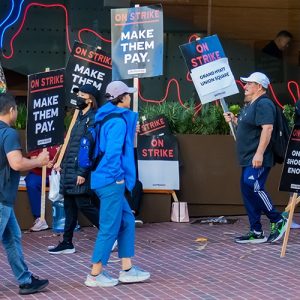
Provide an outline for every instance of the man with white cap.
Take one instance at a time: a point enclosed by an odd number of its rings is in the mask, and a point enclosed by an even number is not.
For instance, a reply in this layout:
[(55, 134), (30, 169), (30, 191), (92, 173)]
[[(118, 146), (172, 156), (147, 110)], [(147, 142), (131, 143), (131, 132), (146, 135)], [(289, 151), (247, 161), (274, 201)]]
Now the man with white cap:
[[(231, 121), (237, 125), (237, 150), (239, 161), (242, 171), (240, 185), (244, 203), (248, 215), (250, 226), (250, 230), (247, 234), (234, 239), (238, 243), (262, 243), (267, 241), (272, 243), (280, 239), (283, 235), (286, 229), (287, 221), (274, 207), (272, 201), (265, 190), (265, 183), (270, 170), (274, 164), (274, 160), (270, 142), (274, 123), (276, 115), (276, 109), (274, 103), (268, 97), (266, 93), (270, 82), (268, 78), (264, 73), (256, 72), (247, 77), (240, 77), (241, 81), (245, 83), (244, 90), (245, 100), (245, 105), (238, 118), (231, 113), (224, 113), (224, 117), (227, 122)], [(264, 235), (260, 221), (262, 211), (270, 219), (271, 225), (271, 231), (268, 240)]]
[[(125, 196), (125, 186), (130, 192), (133, 188), (136, 181), (136, 174), (134, 158), (134, 139), (138, 115), (130, 110), (131, 94), (137, 89), (129, 87), (124, 83), (120, 81), (114, 81), (107, 85), (105, 98), (109, 101), (97, 111), (95, 118), (95, 122), (101, 121), (106, 118), (106, 122), (103, 122), (97, 135), (100, 140), (96, 144), (99, 148), (99, 153), (101, 153), (101, 158), (96, 168), (91, 174), (91, 187), (94, 191), (101, 202), (100, 211), (99, 231), (97, 237), (92, 258), (92, 269), (90, 274), (88, 274), (84, 285), (91, 287), (108, 287), (117, 285), (119, 281), (125, 283), (141, 282), (150, 278), (150, 273), (132, 265), (131, 259), (134, 255), (135, 223), (135, 219)], [(107, 265), (113, 244), (117, 240), (118, 242), (118, 253), (122, 263), (122, 270), (119, 275), (118, 279), (112, 278), (102, 268)], [(108, 116), (113, 114), (114, 117), (108, 119)]]

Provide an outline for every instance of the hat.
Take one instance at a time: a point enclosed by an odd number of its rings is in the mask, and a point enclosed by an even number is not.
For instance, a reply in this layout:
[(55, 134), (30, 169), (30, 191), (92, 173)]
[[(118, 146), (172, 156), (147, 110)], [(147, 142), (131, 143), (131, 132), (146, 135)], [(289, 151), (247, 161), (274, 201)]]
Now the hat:
[(79, 89), (78, 87), (74, 87), (73, 90), (74, 93), (78, 93), (80, 91), (84, 93), (90, 94), (90, 95), (94, 96), (95, 99), (97, 99), (99, 95), (99, 92), (97, 88), (90, 84), (84, 84), (86, 85), (82, 85)]
[(260, 72), (254, 72), (248, 77), (240, 77), (240, 80), (245, 83), (250, 82), (254, 82), (260, 84), (266, 89), (267, 89), (269, 84), (270, 84), (270, 81), (266, 75)]
[(112, 99), (114, 99), (121, 95), (125, 93), (133, 93), (137, 91), (137, 89), (133, 87), (129, 87), (124, 83), (121, 81), (111, 81), (107, 86), (106, 90), (106, 94), (109, 94), (110, 96), (109, 100)]

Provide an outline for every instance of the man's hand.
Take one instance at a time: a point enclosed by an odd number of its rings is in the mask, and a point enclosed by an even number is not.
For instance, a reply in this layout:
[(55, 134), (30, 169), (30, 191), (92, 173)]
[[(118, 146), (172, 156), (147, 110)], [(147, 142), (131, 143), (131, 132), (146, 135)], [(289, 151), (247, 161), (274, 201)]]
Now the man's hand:
[(253, 158), (252, 160), (252, 164), (253, 168), (260, 168), (262, 166), (263, 160), (263, 154), (257, 153), (256, 153)]
[(77, 176), (77, 183), (75, 184), (80, 185), (81, 185), (85, 182), (85, 178), (81, 176)]
[(139, 134), (140, 132), (140, 126), (139, 122), (137, 122), (136, 129), (136, 134)]
[(49, 152), (47, 151), (42, 151), (37, 157), (37, 159), (41, 167), (47, 165), (49, 162)]
[(224, 112), (223, 114), (224, 118), (227, 123), (232, 122), (236, 124), (237, 123), (237, 119), (232, 112)]

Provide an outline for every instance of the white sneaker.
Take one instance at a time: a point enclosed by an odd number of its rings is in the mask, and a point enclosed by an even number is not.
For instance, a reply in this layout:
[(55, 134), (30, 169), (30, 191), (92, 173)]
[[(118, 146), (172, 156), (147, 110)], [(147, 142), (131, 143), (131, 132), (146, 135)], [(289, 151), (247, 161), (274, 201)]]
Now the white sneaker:
[(34, 224), (30, 229), (30, 231), (34, 231), (35, 232), (45, 230), (49, 228), (46, 221), (41, 219), (42, 218), (37, 218), (34, 223)]
[(135, 222), (135, 226), (138, 227), (142, 227), (143, 225), (143, 221), (138, 219), (136, 219)]
[(96, 276), (89, 275), (88, 273), (86, 281), (84, 282), (86, 286), (91, 287), (98, 287), (96, 286), (103, 287), (110, 287), (114, 286), (118, 284), (118, 279), (112, 278), (107, 272), (103, 271), (98, 275)]
[(133, 283), (142, 282), (150, 278), (150, 273), (143, 270), (135, 266), (131, 266), (133, 267), (128, 271), (120, 271), (119, 280), (120, 282), (125, 283)]

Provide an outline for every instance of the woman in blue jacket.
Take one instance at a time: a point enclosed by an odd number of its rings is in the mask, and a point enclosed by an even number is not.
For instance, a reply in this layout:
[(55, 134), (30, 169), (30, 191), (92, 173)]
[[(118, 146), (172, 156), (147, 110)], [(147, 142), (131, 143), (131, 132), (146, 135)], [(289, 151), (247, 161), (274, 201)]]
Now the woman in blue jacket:
[[(92, 287), (99, 286), (103, 287), (114, 286), (120, 282), (128, 283), (145, 281), (150, 278), (150, 273), (144, 271), (137, 267), (132, 265), (131, 259), (134, 255), (135, 223), (134, 217), (125, 196), (125, 186), (130, 192), (133, 188), (136, 180), (136, 174), (134, 158), (134, 138), (137, 122), (137, 114), (130, 110), (131, 94), (137, 90), (135, 88), (131, 88), (121, 81), (113, 81), (107, 86), (106, 95), (108, 102), (97, 111), (95, 118), (95, 122), (100, 121), (110, 114), (120, 114), (120, 117), (111, 118), (102, 125), (100, 131), (100, 137), (99, 150), (103, 155), (96, 169), (91, 173), (91, 187), (95, 192), (101, 202), (100, 211), (99, 231), (97, 237), (92, 258), (92, 269), (90, 274), (88, 274), (85, 284)], [(103, 266), (107, 265), (113, 244), (117, 240), (118, 242), (118, 253), (122, 263), (122, 270), (119, 275), (119, 279), (112, 278), (103, 270)]]

